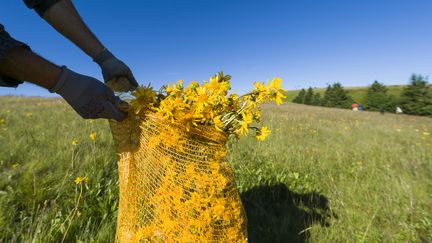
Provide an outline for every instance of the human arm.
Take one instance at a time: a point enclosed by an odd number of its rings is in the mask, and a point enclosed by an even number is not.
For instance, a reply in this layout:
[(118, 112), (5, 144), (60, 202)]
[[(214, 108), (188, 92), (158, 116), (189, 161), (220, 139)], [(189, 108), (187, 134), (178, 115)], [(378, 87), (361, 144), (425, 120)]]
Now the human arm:
[(37, 0), (25, 0), (26, 3), (30, 8), (34, 8), (38, 13), (43, 18), (60, 33), (74, 43), (96, 62), (101, 68), (105, 82), (113, 81), (118, 83), (125, 78), (128, 80), (125, 90), (117, 90), (120, 91), (127, 91), (135, 89), (138, 85), (129, 67), (117, 58), (109, 51), (104, 46), (90, 30), (79, 15), (73, 4), (70, 0), (51, 0), (47, 1)]
[(50, 62), (34, 53), (28, 48), (21, 46), (17, 46), (8, 49), (0, 53), (0, 76), (8, 77), (14, 80), (25, 80), (43, 87), (62, 96), (77, 113), (84, 118), (89, 119), (103, 118), (114, 119), (120, 121), (124, 119), (125, 115), (117, 108), (122, 102), (107, 86), (95, 79), (84, 75), (78, 74), (64, 67), (60, 67)]

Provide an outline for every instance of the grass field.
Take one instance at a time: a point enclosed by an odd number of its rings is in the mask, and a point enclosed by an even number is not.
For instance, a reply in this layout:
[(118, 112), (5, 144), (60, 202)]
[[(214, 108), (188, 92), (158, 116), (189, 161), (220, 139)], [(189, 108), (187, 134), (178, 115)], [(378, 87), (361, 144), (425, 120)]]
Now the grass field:
[[(432, 242), (432, 118), (365, 112), (357, 113), (345, 110), (287, 104), (279, 107), (268, 105), (264, 109), (264, 123), (269, 124), (272, 134), (267, 141), (258, 142), (251, 138), (229, 142), (230, 160), (236, 171), (237, 182), (248, 217), (248, 227), (250, 242)], [(0, 242), (61, 242), (63, 238), (67, 242), (112, 242), (115, 234), (118, 183), (115, 153), (107, 121), (91, 121), (80, 119), (62, 100), (32, 98), (0, 97)], [(73, 181), (77, 176), (88, 176), (89, 182), (83, 187), (83, 197), (77, 205), (77, 199), (80, 189)], [(91, 132), (96, 132), (96, 140), (90, 140)], [(75, 206), (80, 212), (71, 217)]]
[[(360, 103), (364, 103), (364, 102), (368, 88), (369, 87), (345, 87), (345, 88), (348, 92), (348, 93), (355, 101)], [(388, 89), (388, 94), (396, 98), (400, 97), (402, 93), (404, 86), (405, 85), (389, 85), (385, 87), (389, 88)], [(286, 92), (287, 100), (287, 101), (291, 101), (297, 96), (300, 91), (301, 90), (290, 90)], [(314, 91), (320, 93), (322, 97), (323, 96), (326, 89), (327, 88), (315, 88)], [(432, 93), (432, 88), (431, 91)]]

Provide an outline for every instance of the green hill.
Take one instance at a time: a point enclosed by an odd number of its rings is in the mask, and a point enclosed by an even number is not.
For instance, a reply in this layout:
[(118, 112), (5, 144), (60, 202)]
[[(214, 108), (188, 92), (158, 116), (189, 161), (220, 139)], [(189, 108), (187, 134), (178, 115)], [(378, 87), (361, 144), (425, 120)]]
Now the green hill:
[[(364, 100), (368, 87), (345, 87), (349, 94), (353, 97), (355, 101), (362, 103)], [(386, 86), (388, 89), (388, 94), (393, 95), (391, 96), (399, 97), (405, 85), (390, 85)], [(291, 101), (296, 97), (300, 90), (290, 90), (286, 92), (287, 100), (287, 101)], [(322, 96), (327, 88), (313, 88), (314, 92), (319, 92)]]

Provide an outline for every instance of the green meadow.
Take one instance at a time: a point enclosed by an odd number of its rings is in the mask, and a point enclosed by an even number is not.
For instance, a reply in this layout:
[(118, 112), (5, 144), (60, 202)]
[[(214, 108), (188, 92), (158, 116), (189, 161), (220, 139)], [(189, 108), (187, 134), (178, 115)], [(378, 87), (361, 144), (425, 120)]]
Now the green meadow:
[[(229, 160), (235, 169), (238, 187), (247, 213), (249, 242), (432, 242), (432, 118), (345, 110), (289, 104), (279, 106), (265, 105), (263, 111), (263, 123), (267, 124), (272, 133), (266, 141), (258, 142), (252, 137), (229, 140)], [(108, 124), (105, 120), (84, 120), (77, 116), (71, 108), (60, 99), (9, 97), (0, 97), (0, 242), (114, 242), (119, 192), (115, 151)], [(88, 183), (76, 186), (74, 179), (85, 176), (89, 178)], [(89, 135), (96, 132), (96, 139), (92, 140)]]

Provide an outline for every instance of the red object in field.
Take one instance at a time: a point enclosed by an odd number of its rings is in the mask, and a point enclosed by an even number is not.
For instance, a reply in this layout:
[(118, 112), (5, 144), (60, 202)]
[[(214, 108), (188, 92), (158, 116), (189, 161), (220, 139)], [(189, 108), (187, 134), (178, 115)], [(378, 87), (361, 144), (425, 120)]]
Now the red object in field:
[(358, 104), (357, 103), (353, 103), (352, 106), (353, 110), (355, 108), (358, 108)]

